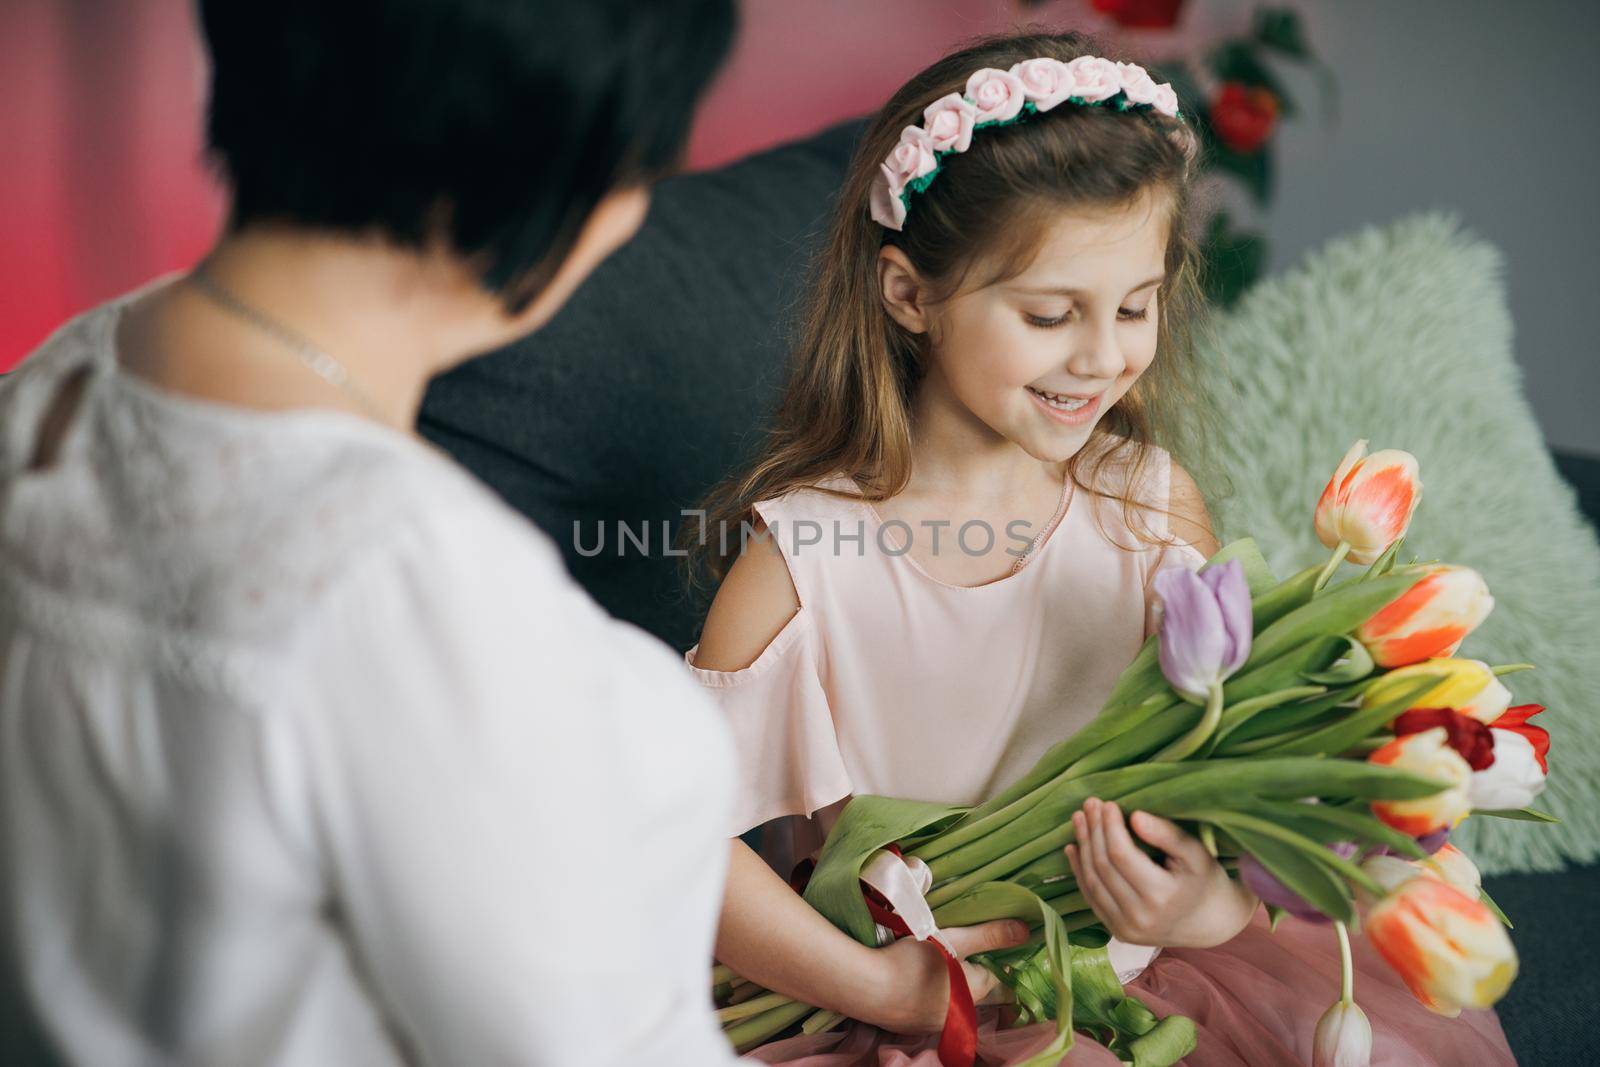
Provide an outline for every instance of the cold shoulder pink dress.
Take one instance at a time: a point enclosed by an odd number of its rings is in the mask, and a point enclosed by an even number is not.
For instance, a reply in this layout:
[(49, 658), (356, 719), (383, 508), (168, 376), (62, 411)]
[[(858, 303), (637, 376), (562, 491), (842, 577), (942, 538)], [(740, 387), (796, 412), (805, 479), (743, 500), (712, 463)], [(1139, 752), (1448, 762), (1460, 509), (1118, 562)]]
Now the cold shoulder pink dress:
[[(750, 666), (727, 673), (695, 667), (696, 646), (684, 657), (696, 679), (717, 699), (735, 735), (742, 775), (730, 836), (763, 826), (762, 854), (782, 874), (819, 846), (848, 797), (858, 792), (960, 804), (978, 804), (1027, 771), (1049, 746), (1089, 723), (1159, 618), (1150, 579), (1167, 566), (1200, 567), (1205, 558), (1188, 544), (1147, 544), (1128, 527), (1119, 503), (1068, 482), (1056, 514), (1007, 576), (976, 587), (950, 585), (932, 576), (905, 549), (908, 537), (928, 534), (880, 517), (871, 505), (804, 488), (755, 505), (786, 560), (801, 607)], [(1128, 988), (1158, 1015), (1185, 1014), (1198, 1025), (1198, 1047), (1184, 1062), (1195, 1067), (1270, 1067), (1309, 1064), (1315, 1022), (1339, 994), (1339, 959), (1332, 927), (1285, 918), (1271, 934), (1262, 908), (1242, 934), (1215, 949), (1163, 949), (1141, 969), (1117, 964)], [(1356, 997), (1374, 1027), (1373, 1067), (1487, 1067), (1516, 1063), (1492, 1010), (1445, 1019), (1422, 1008), (1364, 938), (1356, 937)], [(809, 1067), (937, 1067), (937, 1035), (903, 1037), (852, 1020), (832, 1031), (775, 1041), (748, 1055), (754, 1061)], [(1053, 1024), (1002, 1027), (996, 1007), (979, 1013), (979, 1063), (1015, 1063), (1050, 1042)], [(1140, 502), (1165, 505), (1170, 483), (1171, 455), (1157, 447), (1136, 483), (1123, 462), (1109, 468), (1107, 489), (1127, 492)], [(1080, 1032), (1064, 1064), (1116, 1066), (1114, 1054)], [(1157, 542), (1170, 538), (1163, 515), (1142, 511)], [(855, 492), (852, 480), (838, 475), (819, 484)]]

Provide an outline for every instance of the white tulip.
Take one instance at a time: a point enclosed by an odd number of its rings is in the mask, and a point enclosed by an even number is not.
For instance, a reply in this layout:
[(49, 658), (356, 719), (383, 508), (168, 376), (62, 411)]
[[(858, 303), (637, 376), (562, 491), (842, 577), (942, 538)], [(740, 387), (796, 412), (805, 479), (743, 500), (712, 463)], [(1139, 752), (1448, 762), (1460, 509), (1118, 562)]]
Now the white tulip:
[(1372, 1048), (1372, 1031), (1366, 1015), (1352, 1000), (1340, 1000), (1332, 1005), (1319, 1021), (1314, 1034), (1313, 1067), (1370, 1067)]
[(1472, 774), (1467, 787), (1468, 800), (1474, 809), (1485, 810), (1517, 809), (1528, 806), (1545, 788), (1545, 774), (1539, 763), (1531, 742), (1521, 734), (1510, 730), (1490, 729), (1494, 742), (1494, 762), (1487, 768)]

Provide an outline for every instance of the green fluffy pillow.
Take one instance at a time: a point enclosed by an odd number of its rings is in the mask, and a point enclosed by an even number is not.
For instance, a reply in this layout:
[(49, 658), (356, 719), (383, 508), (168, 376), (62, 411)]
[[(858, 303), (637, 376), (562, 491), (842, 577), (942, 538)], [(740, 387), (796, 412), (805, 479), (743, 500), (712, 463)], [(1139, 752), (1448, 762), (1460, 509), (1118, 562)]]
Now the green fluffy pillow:
[(1193, 470), (1207, 496), (1220, 540), (1253, 535), (1280, 577), (1327, 556), (1312, 530), (1312, 510), (1321, 490), (1351, 443), (1365, 437), (1371, 450), (1396, 447), (1417, 455), (1424, 489), (1402, 556), (1468, 565), (1482, 573), (1497, 604), (1487, 621), (1463, 642), (1459, 655), (1492, 663), (1533, 662), (1539, 669), (1506, 677), (1516, 703), (1538, 702), (1549, 709), (1534, 720), (1553, 734), (1549, 783), (1538, 804), (1562, 818), (1559, 826), (1470, 817), (1453, 838), (1487, 871), (1558, 869), (1567, 861), (1593, 860), (1600, 848), (1600, 544), (1554, 465), (1524, 394), (1512, 347), (1501, 255), (1446, 213), (1427, 213), (1337, 239), (1292, 270), (1262, 282), (1217, 323), (1201, 349), (1215, 371), (1208, 385), (1227, 414), (1210, 443), (1224, 478)]

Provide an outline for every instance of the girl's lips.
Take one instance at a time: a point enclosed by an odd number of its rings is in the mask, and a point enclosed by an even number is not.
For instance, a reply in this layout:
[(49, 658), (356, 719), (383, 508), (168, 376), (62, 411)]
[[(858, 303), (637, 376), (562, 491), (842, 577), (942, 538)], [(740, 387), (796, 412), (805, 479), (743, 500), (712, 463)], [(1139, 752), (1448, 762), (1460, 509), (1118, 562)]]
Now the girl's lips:
[(1057, 422), (1071, 426), (1078, 426), (1092, 421), (1099, 409), (1104, 393), (1098, 394), (1086, 404), (1074, 411), (1067, 411), (1057, 408), (1032, 389), (1026, 389), (1028, 393), (1035, 403), (1044, 413)]

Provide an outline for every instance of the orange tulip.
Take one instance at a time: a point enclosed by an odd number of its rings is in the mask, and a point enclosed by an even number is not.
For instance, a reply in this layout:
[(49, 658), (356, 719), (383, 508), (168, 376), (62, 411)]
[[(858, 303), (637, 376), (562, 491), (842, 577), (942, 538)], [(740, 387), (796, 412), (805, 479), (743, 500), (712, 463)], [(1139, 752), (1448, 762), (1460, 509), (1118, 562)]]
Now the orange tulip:
[(1361, 439), (1350, 448), (1320, 496), (1314, 512), (1314, 525), (1320, 542), (1332, 551), (1341, 541), (1350, 544), (1347, 560), (1364, 566), (1371, 563), (1405, 533), (1422, 494), (1416, 457), (1402, 450), (1387, 449), (1365, 455), (1367, 440)]
[(1504, 994), (1518, 971), (1517, 955), (1502, 924), (1485, 905), (1436, 876), (1409, 879), (1371, 908), (1364, 927), (1374, 946), (1426, 1008), (1438, 1014), (1455, 1017), (1463, 1007), (1489, 1008)]
[(1365, 646), (1377, 665), (1396, 668), (1433, 657), (1452, 656), (1465, 637), (1485, 619), (1495, 604), (1481, 576), (1470, 568), (1445, 564), (1428, 564), (1415, 568), (1419, 579), (1406, 591), (1358, 627), (1354, 636)]
[(1449, 744), (1444, 727), (1433, 728), (1395, 738), (1372, 753), (1368, 761), (1446, 783), (1446, 788), (1430, 796), (1411, 800), (1372, 802), (1373, 815), (1392, 827), (1415, 837), (1454, 827), (1472, 810), (1467, 791), (1472, 777), (1471, 766)]

